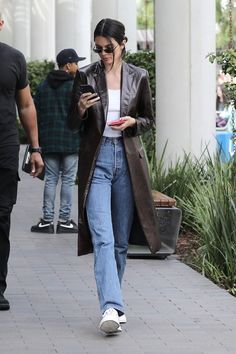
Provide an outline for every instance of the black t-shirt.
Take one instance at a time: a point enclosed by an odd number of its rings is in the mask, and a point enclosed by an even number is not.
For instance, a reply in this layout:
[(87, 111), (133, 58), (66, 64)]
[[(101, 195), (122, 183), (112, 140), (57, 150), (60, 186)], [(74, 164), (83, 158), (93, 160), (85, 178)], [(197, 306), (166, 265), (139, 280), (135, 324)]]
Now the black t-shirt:
[(16, 97), (17, 91), (23, 89), (28, 85), (26, 63), (25, 59), (22, 53), (15, 49), (3, 43), (0, 43), (0, 168), (13, 168), (16, 166), (18, 159), (17, 154), (19, 142), (18, 131), (16, 121)]

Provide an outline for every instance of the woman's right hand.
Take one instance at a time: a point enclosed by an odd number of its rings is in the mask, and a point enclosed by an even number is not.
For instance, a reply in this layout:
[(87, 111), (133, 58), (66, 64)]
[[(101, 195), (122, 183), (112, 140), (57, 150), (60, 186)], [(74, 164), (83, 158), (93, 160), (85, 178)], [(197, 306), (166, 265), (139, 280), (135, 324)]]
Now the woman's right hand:
[(83, 93), (80, 97), (78, 104), (78, 106), (81, 117), (83, 116), (86, 110), (95, 104), (100, 100), (100, 97), (96, 94), (98, 93)]

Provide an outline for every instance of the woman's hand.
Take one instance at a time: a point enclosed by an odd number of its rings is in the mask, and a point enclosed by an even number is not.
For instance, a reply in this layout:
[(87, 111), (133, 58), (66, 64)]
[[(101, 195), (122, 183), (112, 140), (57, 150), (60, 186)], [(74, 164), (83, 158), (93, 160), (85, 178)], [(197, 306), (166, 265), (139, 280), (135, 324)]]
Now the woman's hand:
[(83, 93), (80, 97), (78, 104), (78, 106), (81, 117), (83, 116), (86, 110), (95, 104), (100, 100), (100, 97), (96, 94), (98, 93)]
[(124, 121), (122, 124), (118, 125), (111, 126), (111, 128), (115, 130), (122, 131), (129, 127), (131, 127), (135, 125), (136, 123), (136, 119), (129, 116), (124, 116), (126, 117), (122, 117), (122, 121), (123, 119)]

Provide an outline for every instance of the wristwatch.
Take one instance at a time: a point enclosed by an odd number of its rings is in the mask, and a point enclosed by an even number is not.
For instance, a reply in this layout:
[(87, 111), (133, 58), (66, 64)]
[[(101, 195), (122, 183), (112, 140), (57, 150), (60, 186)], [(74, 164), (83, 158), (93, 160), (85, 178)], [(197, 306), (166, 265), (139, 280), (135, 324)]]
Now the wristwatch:
[(31, 145), (29, 149), (30, 153), (35, 153), (36, 152), (41, 154), (42, 152), (42, 151), (41, 147), (31, 147)]

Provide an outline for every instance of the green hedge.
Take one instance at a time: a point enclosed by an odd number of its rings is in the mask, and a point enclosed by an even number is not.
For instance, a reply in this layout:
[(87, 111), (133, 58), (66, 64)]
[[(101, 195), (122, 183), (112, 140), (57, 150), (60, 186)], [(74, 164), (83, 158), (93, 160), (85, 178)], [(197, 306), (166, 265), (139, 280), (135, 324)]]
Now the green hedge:
[[(43, 61), (31, 61), (27, 63), (27, 70), (28, 78), (31, 90), (31, 93), (34, 98), (34, 96), (37, 88), (40, 82), (44, 80), (49, 72), (54, 69), (55, 65), (54, 61), (49, 61), (45, 60)], [(27, 138), (25, 134), (25, 132), (21, 124), (19, 119), (17, 119), (17, 123), (19, 132), (20, 143), (23, 144), (27, 143)]]
[[(132, 53), (128, 52), (125, 56), (125, 61), (127, 62), (143, 68), (147, 70), (149, 74), (150, 84), (151, 89), (153, 106), (154, 114), (155, 116), (156, 100), (156, 94), (155, 59), (155, 53), (152, 51), (140, 51), (136, 53)], [(147, 157), (149, 161), (153, 158), (153, 154), (156, 150), (156, 130), (154, 126), (153, 128), (142, 136), (142, 140), (146, 151)]]
[(30, 84), (31, 92), (32, 96), (34, 96), (36, 92), (36, 90), (38, 86), (46, 77), (49, 72), (54, 69), (55, 65), (54, 61), (49, 61), (46, 60), (42, 61), (31, 61), (27, 63), (27, 68), (29, 84)]

